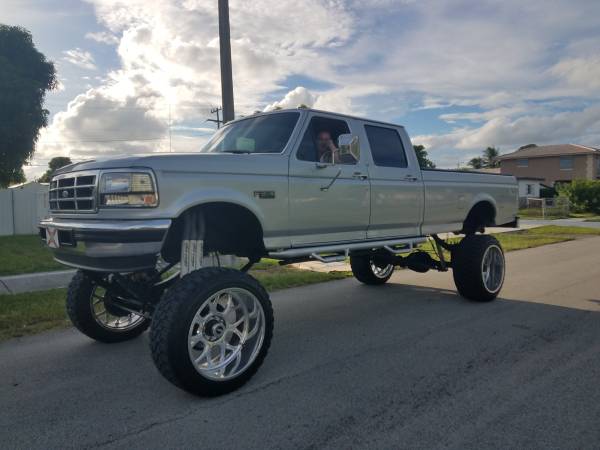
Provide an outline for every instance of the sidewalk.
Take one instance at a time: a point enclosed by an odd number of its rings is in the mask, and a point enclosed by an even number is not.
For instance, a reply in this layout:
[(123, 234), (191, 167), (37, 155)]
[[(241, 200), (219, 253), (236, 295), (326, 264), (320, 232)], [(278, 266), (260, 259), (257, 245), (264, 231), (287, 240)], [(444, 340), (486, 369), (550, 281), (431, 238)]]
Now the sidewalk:
[(75, 273), (75, 270), (64, 270), (62, 271), (42, 272), (18, 275), (0, 277), (0, 294), (13, 294), (66, 287)]

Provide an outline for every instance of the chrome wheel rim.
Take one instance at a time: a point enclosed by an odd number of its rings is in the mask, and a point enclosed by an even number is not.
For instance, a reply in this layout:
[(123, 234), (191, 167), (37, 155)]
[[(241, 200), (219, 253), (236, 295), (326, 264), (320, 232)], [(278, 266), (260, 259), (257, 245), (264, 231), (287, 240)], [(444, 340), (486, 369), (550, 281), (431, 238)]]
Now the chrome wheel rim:
[(377, 266), (375, 263), (371, 262), (370, 266), (371, 266), (372, 273), (378, 278), (382, 279), (387, 277), (393, 272), (394, 268), (392, 264), (382, 267)]
[(486, 250), (482, 259), (482, 277), (484, 286), (487, 291), (491, 293), (495, 293), (499, 291), (503, 283), (505, 271), (505, 264), (503, 252), (499, 246), (495, 245), (491, 245)]
[(108, 330), (118, 332), (124, 332), (132, 329), (136, 327), (144, 321), (144, 316), (128, 311), (126, 315), (116, 315), (111, 313), (107, 307), (106, 302), (107, 291), (105, 289), (98, 286), (94, 286), (90, 298), (91, 311), (94, 318), (100, 326)]
[(197, 372), (211, 380), (222, 381), (234, 378), (246, 370), (255, 360), (262, 346), (265, 334), (265, 316), (262, 306), (256, 296), (246, 289), (240, 288), (226, 288), (215, 293), (204, 302), (197, 311), (190, 325), (188, 336), (188, 350), (190, 359)]

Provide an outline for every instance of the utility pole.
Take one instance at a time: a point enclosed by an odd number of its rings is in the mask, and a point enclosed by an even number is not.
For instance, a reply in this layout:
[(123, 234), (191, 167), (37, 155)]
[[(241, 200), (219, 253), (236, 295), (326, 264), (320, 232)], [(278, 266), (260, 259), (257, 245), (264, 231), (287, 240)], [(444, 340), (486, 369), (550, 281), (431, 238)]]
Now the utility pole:
[(210, 111), (211, 114), (215, 114), (216, 113), (217, 118), (215, 119), (207, 119), (207, 121), (211, 122), (215, 122), (217, 125), (218, 130), (220, 128), (220, 124), (224, 121), (220, 120), (220, 117), (219, 112), (223, 109), (220, 107), (215, 107), (217, 108), (212, 108)]
[(223, 124), (234, 119), (234, 105), (233, 90), (232, 73), (231, 50), (230, 37), (229, 14), (229, 9), (228, 0), (218, 0), (219, 29), (220, 49), (221, 82), (222, 92), (222, 100)]

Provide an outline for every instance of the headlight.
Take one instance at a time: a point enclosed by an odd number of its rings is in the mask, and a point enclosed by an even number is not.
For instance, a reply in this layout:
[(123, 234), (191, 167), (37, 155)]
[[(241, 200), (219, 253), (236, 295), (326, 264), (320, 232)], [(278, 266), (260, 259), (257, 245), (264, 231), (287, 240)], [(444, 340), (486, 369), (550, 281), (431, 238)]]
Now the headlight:
[(158, 205), (158, 199), (155, 186), (152, 177), (147, 173), (112, 172), (114, 173), (103, 173), (100, 184), (100, 206), (124, 206), (147, 207), (154, 207)]

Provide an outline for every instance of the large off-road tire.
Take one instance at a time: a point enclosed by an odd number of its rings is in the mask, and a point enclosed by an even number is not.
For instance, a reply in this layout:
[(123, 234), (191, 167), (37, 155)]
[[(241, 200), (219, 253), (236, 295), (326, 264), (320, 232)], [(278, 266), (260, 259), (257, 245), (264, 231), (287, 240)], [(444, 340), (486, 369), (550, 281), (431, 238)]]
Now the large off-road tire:
[(490, 301), (496, 298), (502, 287), (505, 275), (505, 259), (501, 245), (494, 237), (487, 235), (468, 235), (452, 250), (452, 260), (453, 276), (458, 292), (464, 297), (471, 300), (483, 302)]
[(150, 336), (151, 353), (156, 366), (163, 376), (180, 388), (197, 395), (206, 396), (215, 396), (231, 392), (246, 383), (256, 372), (266, 356), (271, 342), (274, 322), (271, 302), (267, 293), (257, 280), (245, 273), (234, 269), (211, 267), (197, 270), (185, 276), (163, 296), (155, 311)]
[(150, 323), (149, 319), (142, 316), (122, 309), (111, 302), (111, 293), (97, 285), (92, 278), (83, 271), (79, 270), (75, 275), (69, 285), (66, 301), (67, 314), (75, 327), (85, 335), (95, 340), (106, 343), (114, 343), (129, 340), (138, 336), (146, 330)]
[(373, 259), (369, 256), (355, 255), (350, 257), (350, 264), (354, 277), (361, 282), (368, 285), (380, 285), (386, 283), (392, 275), (394, 271), (394, 266), (390, 264), (382, 267), (374, 263)]

